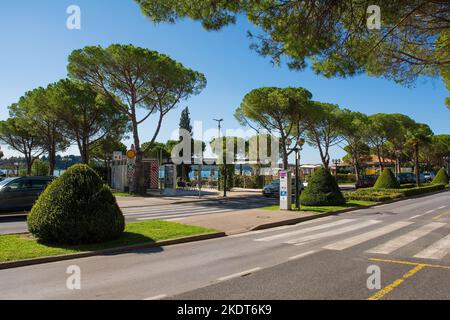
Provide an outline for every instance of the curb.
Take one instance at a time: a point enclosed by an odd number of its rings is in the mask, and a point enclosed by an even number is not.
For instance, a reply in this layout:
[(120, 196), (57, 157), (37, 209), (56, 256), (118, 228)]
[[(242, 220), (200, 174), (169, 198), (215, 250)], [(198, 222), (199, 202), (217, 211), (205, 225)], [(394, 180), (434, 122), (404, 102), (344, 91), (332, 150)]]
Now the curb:
[(216, 232), (207, 234), (191, 236), (176, 239), (172, 239), (151, 243), (145, 243), (122, 247), (101, 250), (88, 252), (83, 252), (72, 254), (63, 255), (39, 258), (15, 261), (10, 262), (0, 263), (0, 270), (43, 264), (77, 259), (105, 255), (110, 255), (130, 252), (131, 251), (152, 248), (199, 241), (219, 238), (227, 236), (224, 232)]

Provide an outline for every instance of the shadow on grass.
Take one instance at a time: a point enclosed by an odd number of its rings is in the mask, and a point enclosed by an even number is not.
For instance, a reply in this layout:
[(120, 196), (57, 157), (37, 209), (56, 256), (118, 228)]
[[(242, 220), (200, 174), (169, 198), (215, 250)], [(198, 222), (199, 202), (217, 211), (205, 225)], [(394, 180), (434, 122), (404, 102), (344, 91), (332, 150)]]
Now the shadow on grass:
[[(107, 241), (108, 242), (90, 244), (74, 245), (62, 245), (45, 243), (38, 241), (38, 243), (50, 248), (66, 250), (71, 253), (82, 252), (100, 251), (110, 249), (117, 248), (126, 247), (134, 245), (141, 245), (153, 244), (157, 242), (153, 239), (148, 237), (141, 234), (130, 232), (124, 232), (118, 239)], [(143, 253), (141, 254), (160, 252), (164, 250), (160, 247), (152, 247), (154, 248), (142, 249), (136, 249), (129, 252), (136, 253)], [(108, 253), (104, 255), (114, 255), (117, 253)]]

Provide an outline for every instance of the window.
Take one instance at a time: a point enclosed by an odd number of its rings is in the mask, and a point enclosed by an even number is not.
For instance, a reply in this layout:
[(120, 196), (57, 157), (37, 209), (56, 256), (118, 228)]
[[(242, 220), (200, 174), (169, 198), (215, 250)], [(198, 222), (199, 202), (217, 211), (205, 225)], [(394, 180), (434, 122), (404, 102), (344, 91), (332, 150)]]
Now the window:
[(45, 189), (46, 187), (50, 182), (49, 180), (33, 180), (32, 183), (32, 188), (35, 189)]

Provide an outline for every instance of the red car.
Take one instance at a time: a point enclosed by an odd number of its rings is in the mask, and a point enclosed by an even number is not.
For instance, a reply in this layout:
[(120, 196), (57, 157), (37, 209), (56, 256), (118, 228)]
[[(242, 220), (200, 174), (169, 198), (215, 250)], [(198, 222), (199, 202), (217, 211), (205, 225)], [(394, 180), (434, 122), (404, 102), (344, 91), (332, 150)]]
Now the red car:
[(368, 175), (366, 176), (362, 176), (359, 180), (355, 185), (356, 189), (365, 188), (370, 188), (374, 186), (377, 180), (378, 176), (374, 175)]

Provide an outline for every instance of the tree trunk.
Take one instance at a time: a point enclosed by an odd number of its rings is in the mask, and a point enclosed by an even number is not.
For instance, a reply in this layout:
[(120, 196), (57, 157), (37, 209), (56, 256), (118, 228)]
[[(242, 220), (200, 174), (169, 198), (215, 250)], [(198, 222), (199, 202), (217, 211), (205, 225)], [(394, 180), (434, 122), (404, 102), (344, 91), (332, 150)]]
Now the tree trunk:
[(417, 143), (414, 148), (414, 158), (415, 166), (416, 184), (418, 188), (420, 185), (420, 176), (419, 159), (419, 146)]
[(49, 149), (49, 155), (48, 153), (49, 159), (49, 170), (48, 175), (53, 177), (55, 169), (56, 165), (56, 142), (54, 141), (53, 140)]
[(380, 172), (383, 172), (384, 168), (383, 159), (382, 159), (380, 147), (377, 147), (377, 155), (379, 163)]

